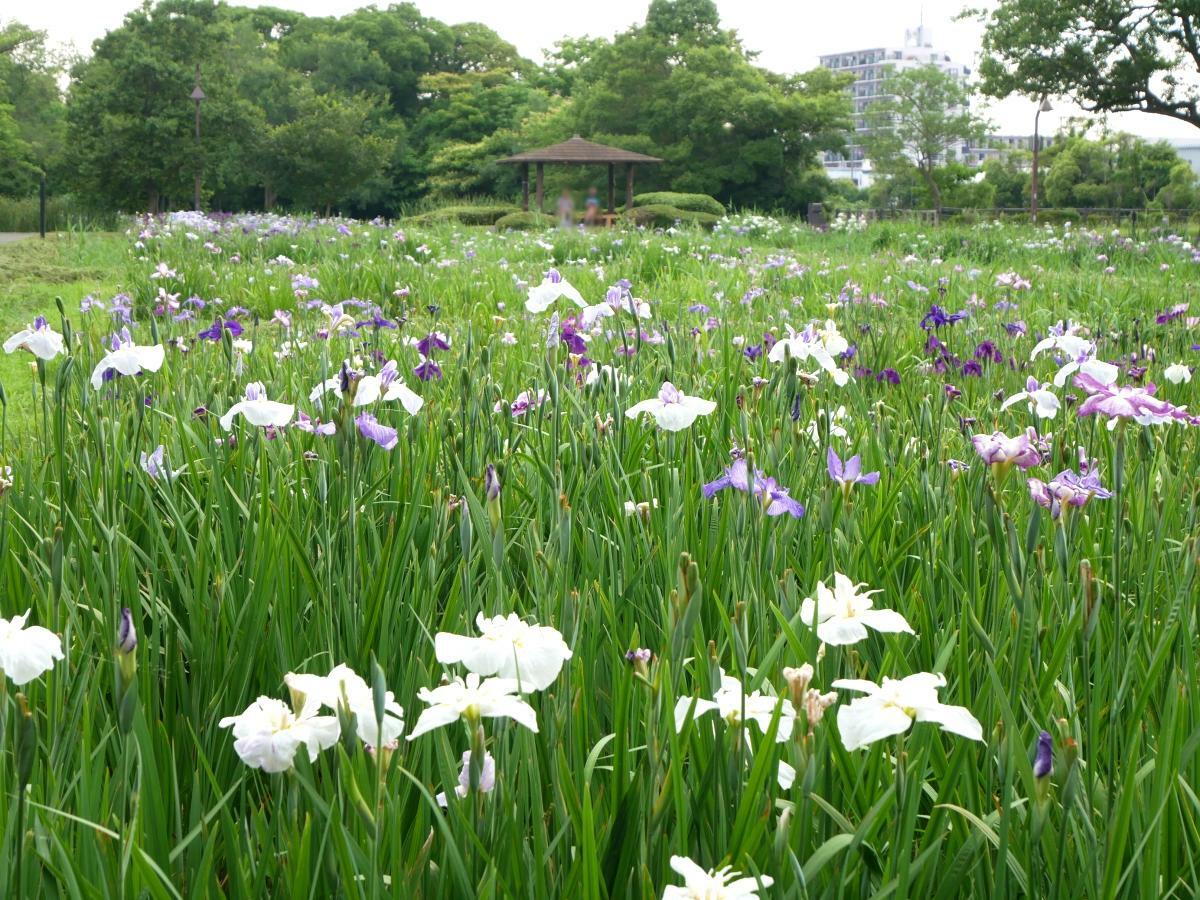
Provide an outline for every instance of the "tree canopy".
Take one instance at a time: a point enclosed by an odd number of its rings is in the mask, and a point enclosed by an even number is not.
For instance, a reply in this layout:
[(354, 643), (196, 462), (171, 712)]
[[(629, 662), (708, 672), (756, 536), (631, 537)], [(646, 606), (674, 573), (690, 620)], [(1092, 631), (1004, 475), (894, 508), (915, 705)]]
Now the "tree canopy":
[(878, 170), (895, 175), (914, 168), (923, 180), (936, 211), (942, 207), (942, 187), (935, 175), (937, 166), (953, 159), (955, 145), (969, 139), (982, 137), (986, 124), (970, 112), (968, 91), (959, 79), (933, 64), (889, 73), (882, 89), (886, 97), (868, 107), (866, 118), (873, 131), (867, 140), (867, 149)]
[(998, 97), (1020, 94), (1034, 98), (1049, 95), (1066, 96), (1089, 112), (1141, 111), (1166, 116), (1200, 127), (1200, 3), (1190, 0), (1000, 0), (992, 10), (978, 13), (985, 23), (984, 56), (980, 66), (983, 92)]

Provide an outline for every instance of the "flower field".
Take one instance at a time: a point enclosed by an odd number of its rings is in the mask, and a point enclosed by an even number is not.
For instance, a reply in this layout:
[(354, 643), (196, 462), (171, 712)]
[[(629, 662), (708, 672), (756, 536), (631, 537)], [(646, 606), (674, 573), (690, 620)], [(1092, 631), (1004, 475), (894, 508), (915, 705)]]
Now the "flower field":
[(444, 897), (448, 898), (1187, 897), (1200, 885), (1200, 645), (1197, 636), (1200, 401), (1191, 373), (1200, 355), (1200, 254), (1184, 237), (1076, 227), (859, 225), (826, 232), (745, 216), (702, 230), (511, 233), (442, 225), (183, 215), (133, 224), (112, 259), (109, 289), (45, 304), (3, 347), (25, 364), (4, 382), (0, 459), (0, 835), (0, 895), (18, 897)]

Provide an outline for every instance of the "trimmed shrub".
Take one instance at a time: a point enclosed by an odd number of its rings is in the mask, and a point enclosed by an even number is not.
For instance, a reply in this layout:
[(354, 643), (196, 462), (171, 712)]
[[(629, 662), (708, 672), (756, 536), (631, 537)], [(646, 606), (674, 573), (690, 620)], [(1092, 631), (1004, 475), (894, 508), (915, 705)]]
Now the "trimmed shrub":
[(641, 207), (663, 205), (674, 207), (685, 211), (705, 213), (720, 217), (726, 213), (724, 205), (711, 196), (703, 194), (670, 192), (663, 191), (639, 194), (634, 197), (634, 206)]
[(685, 210), (665, 204), (652, 204), (644, 206), (635, 207), (624, 214), (623, 218), (637, 225), (668, 228), (677, 224), (686, 225), (694, 225), (710, 229), (718, 220), (718, 216), (710, 213)]
[(406, 222), (413, 224), (429, 224), (445, 222), (456, 222), (466, 225), (493, 225), (501, 218), (519, 211), (519, 207), (511, 206), (448, 206), (427, 211), (407, 218)]
[(522, 211), (518, 210), (502, 216), (495, 221), (494, 225), (497, 230), (528, 230), (543, 229), (553, 227), (557, 220), (552, 216), (534, 211)]

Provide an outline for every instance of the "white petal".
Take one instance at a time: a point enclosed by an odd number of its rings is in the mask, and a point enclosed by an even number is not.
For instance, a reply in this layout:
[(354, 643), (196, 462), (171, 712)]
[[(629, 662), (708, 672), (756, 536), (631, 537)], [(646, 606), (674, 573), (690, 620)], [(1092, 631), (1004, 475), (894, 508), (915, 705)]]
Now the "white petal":
[(879, 632), (896, 633), (915, 633), (905, 618), (899, 613), (893, 610), (885, 609), (870, 609), (860, 613), (859, 618), (865, 625)]
[(934, 706), (918, 709), (916, 719), (920, 722), (933, 722), (939, 724), (945, 730), (972, 740), (983, 741), (981, 723), (965, 707), (938, 703)]
[(427, 732), (452, 723), (459, 718), (457, 711), (451, 707), (435, 705), (429, 707), (422, 711), (416, 724), (406, 737), (409, 742)]
[(887, 737), (902, 733), (910, 727), (911, 719), (898, 707), (884, 705), (873, 698), (859, 698), (847, 705), (842, 705), (838, 707), (837, 721), (843, 744), (847, 750), (856, 750)]
[(658, 409), (654, 411), (654, 418), (659, 427), (665, 430), (674, 432), (683, 430), (691, 426), (697, 417), (699, 411), (684, 403), (666, 403), (660, 405)]
[(232, 406), (224, 415), (220, 417), (219, 422), (224, 431), (230, 431), (232, 426), (232, 420), (234, 416), (241, 413), (245, 405), (246, 401), (239, 401)]
[(681, 731), (694, 704), (693, 719), (719, 708), (717, 703), (703, 698), (681, 697), (677, 701), (674, 712), (675, 727), (677, 732)]
[(828, 645), (839, 646), (853, 644), (867, 638), (867, 629), (859, 618), (833, 617), (818, 625), (816, 631), (819, 638)]
[(287, 425), (291, 420), (294, 414), (294, 406), (270, 400), (255, 400), (251, 401), (243, 401), (241, 413), (251, 424), (261, 427), (273, 426), (280, 427)]
[(644, 413), (656, 413), (659, 408), (663, 405), (661, 401), (656, 398), (646, 400), (642, 401), (627, 409), (625, 414), (628, 418), (633, 419)]

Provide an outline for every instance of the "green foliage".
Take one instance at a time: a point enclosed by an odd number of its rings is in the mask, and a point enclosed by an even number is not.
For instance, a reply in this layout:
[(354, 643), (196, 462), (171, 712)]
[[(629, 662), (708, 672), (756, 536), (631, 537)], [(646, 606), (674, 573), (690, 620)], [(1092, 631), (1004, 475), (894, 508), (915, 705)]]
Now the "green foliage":
[(1045, 168), (1042, 177), (1046, 202), (1051, 206), (1115, 208), (1145, 207), (1169, 184), (1173, 168), (1181, 162), (1175, 150), (1164, 141), (1152, 143), (1128, 134), (1114, 134), (1093, 140), (1080, 135), (1068, 135), (1043, 151), (1042, 157)]
[(274, 128), (268, 141), (280, 192), (304, 206), (322, 209), (328, 216), (334, 204), (347, 200), (360, 184), (380, 174), (392, 145), (384, 138), (369, 132), (368, 124), (376, 105), (364, 97), (340, 97), (335, 94), (320, 94), (305, 88), (298, 103), (295, 119)]
[(1181, 160), (1173, 165), (1170, 170), (1167, 183), (1156, 195), (1152, 205), (1158, 209), (1192, 210), (1200, 211), (1200, 179), (1188, 163)]
[[(789, 221), (742, 216), (711, 233), (499, 233), (450, 225), (409, 229), (401, 240), (390, 223), (313, 227), (309, 220), (215, 224), (216, 255), (177, 226), (147, 239), (85, 235), (0, 248), (0, 315), (8, 335), (40, 313), (71, 336), (69, 356), (32, 371), (27, 354), (0, 355), (5, 400), (0, 458), (14, 479), (0, 499), (0, 611), (61, 634), (66, 659), (22, 688), (39, 735), (26, 791), (19, 790), (14, 688), (0, 696), (6, 727), (0, 746), (0, 893), (11, 898), (611, 898), (657, 900), (672, 883), (671, 855), (775, 878), (764, 898), (1187, 897), (1200, 844), (1195, 822), (1200, 668), (1196, 622), (1199, 430), (1185, 424), (1107, 428), (1063, 402), (1047, 459), (1027, 475), (1047, 479), (1083, 454), (1113, 496), (1051, 519), (1015, 471), (1000, 480), (974, 454), (962, 420), (1017, 436), (1038, 420), (995, 399), (1051, 379), (1061, 360), (1029, 350), (1060, 319), (1082, 324), (1107, 360), (1137, 355), (1165, 400), (1197, 409), (1200, 384), (1166, 382), (1165, 365), (1194, 358), (1185, 321), (1152, 321), (1193, 289), (1192, 252), (1175, 241), (1096, 230), (870, 224), (863, 232), (824, 234)], [(474, 736), (459, 723), (371, 753), (350, 739), (279, 775), (247, 769), (221, 721), (264, 695), (287, 699), (285, 672), (323, 673), (342, 661), (395, 693), (411, 732), (424, 704), (416, 694), (461, 669), (436, 662), (434, 634), (473, 634), (475, 616), (508, 613), (561, 630), (574, 655), (548, 690), (530, 694), (540, 731), (486, 719), (496, 789), (457, 797), (459, 762)], [(844, 750), (836, 706), (776, 743), (734, 709), (675, 726), (678, 699), (713, 696), (720, 668), (762, 697), (788, 694), (783, 669), (809, 663), (818, 692), (836, 680), (943, 672), (942, 703), (965, 705), (982, 724), (982, 741), (950, 735), (928, 720), (859, 752)], [(652, 305), (653, 319), (603, 321), (586, 354), (623, 376), (584, 385), (569, 346), (546, 347), (550, 314), (527, 316), (516, 280), (535, 284), (552, 264), (593, 303), (620, 277)], [(368, 407), (400, 434), (392, 452), (364, 441), (335, 393), (310, 403), (312, 386), (358, 355), (372, 372), (392, 358), (426, 405), (413, 417), (391, 402)], [(824, 645), (802, 616), (802, 602), (836, 570), (906, 617), (917, 634), (872, 634), (853, 648)], [(857, 346), (845, 369), (898, 369), (896, 386), (860, 373), (843, 388), (743, 351), (765, 331), (780, 335), (790, 325), (833, 321)], [(115, 321), (108, 310), (78, 311), (84, 293), (106, 302), (119, 291), (133, 298), (139, 343), (164, 342), (161, 371), (89, 385)], [(252, 352), (195, 338), (204, 322), (152, 315), (159, 290), (244, 306)], [(250, 381), (339, 429), (333, 436), (217, 424)], [(707, 499), (700, 488), (726, 469), (731, 442), (808, 508), (803, 519), (764, 516), (762, 499), (729, 489)], [(291, 296), (296, 274), (317, 280), (328, 302), (367, 297), (400, 326), (318, 337), (329, 317)], [(717, 405), (685, 432), (669, 434), (623, 414), (666, 380)], [(124, 718), (113, 648), (122, 605), (137, 623), (137, 708)], [(970, 318), (936, 330), (947, 356), (983, 367), (979, 378), (933, 370), (920, 321), (933, 301)], [(439, 330), (451, 337), (440, 381), (416, 382), (414, 339)], [(845, 494), (825, 473), (826, 442), (882, 478)], [(1043, 728), (1055, 741), (1051, 772), (1035, 778), (1032, 747)], [(161, 443), (176, 477), (151, 480), (138, 461)], [(548, 402), (516, 418), (495, 403), (542, 389)], [(496, 464), (503, 488), (495, 519), (485, 509), (483, 472)], [(1030, 277), (1028, 291), (996, 286), (999, 274)], [(780, 759), (798, 770), (791, 788), (774, 778)], [(274, 308), (295, 308), (291, 329), (270, 321)], [(652, 652), (641, 666), (625, 657), (640, 646)], [(826, 307), (843, 290), (863, 300)], [(973, 349), (988, 340), (1003, 361)], [(177, 276), (151, 279), (160, 261)]]
[(720, 216), (709, 212), (683, 209), (663, 203), (638, 205), (622, 214), (624, 218), (636, 224), (651, 227), (671, 227), (677, 225), (693, 225), (710, 227), (716, 223)]
[[(97, 44), (93, 55), (74, 66), (63, 126), (40, 128), (68, 148), (57, 171), (70, 189), (105, 209), (137, 210), (190, 205), (194, 178), (202, 175), (202, 203), (219, 208), (312, 208), (358, 214), (397, 213), (425, 194), (440, 200), (472, 195), (516, 196), (518, 172), (496, 162), (515, 151), (562, 141), (574, 134), (664, 158), (663, 165), (641, 167), (639, 187), (708, 195), (719, 204), (799, 211), (831, 189), (816, 165), (819, 151), (840, 148), (850, 123), (847, 78), (820, 69), (788, 77), (760, 68), (732, 31), (722, 28), (712, 0), (653, 0), (644, 23), (609, 39), (564, 39), (544, 66), (535, 66), (489, 28), (475, 23), (449, 25), (424, 16), (411, 4), (363, 8), (341, 17), (314, 17), (270, 7), (243, 8), (201, 0), (149, 0)], [(41, 152), (18, 127), (16, 133), (0, 111), (4, 158), (27, 160)], [(606, 170), (565, 173), (550, 167), (547, 190), (606, 181)], [(198, 145), (190, 95), (198, 63), (205, 92)], [(29, 192), (24, 174), (14, 188), (16, 193)], [(305, 157), (303, 136), (311, 131), (314, 137)], [(10, 39), (29, 41), (22, 30)]]
[(518, 208), (514, 206), (476, 205), (461, 205), (436, 208), (404, 219), (406, 224), (427, 225), (440, 222), (458, 222), (465, 225), (494, 225), (503, 217), (519, 212)]
[(31, 30), (14, 21), (0, 27), (0, 195), (23, 197), (35, 191), (41, 176), (46, 174), (53, 178), (61, 167), (65, 133), (64, 128), (65, 108), (58, 83), (63, 67), (61, 61), (46, 48), (45, 33)]
[(893, 174), (913, 169), (919, 173), (929, 193), (932, 207), (937, 210), (943, 206), (942, 189), (933, 171), (941, 164), (952, 159), (954, 146), (967, 139), (981, 137), (987, 125), (969, 111), (969, 96), (966, 88), (957, 77), (931, 64), (888, 74), (882, 89), (887, 99), (875, 102), (867, 110), (867, 121), (872, 130), (866, 141), (867, 152), (879, 171)]
[(553, 227), (557, 224), (557, 219), (551, 215), (534, 211), (515, 211), (507, 214), (497, 219), (494, 224), (497, 231), (507, 231), (542, 230)]
[(1028, 161), (1030, 154), (1024, 151), (1013, 151), (999, 158), (986, 160), (981, 167), (985, 177), (985, 182), (992, 186), (995, 207), (1023, 209), (1029, 205), (1030, 175)]
[(786, 77), (756, 67), (734, 34), (716, 27), (712, 3), (686, 0), (656, 0), (644, 27), (635, 27), (617, 36), (611, 44), (593, 45), (578, 66), (573, 107), (574, 133), (613, 136), (613, 144), (663, 157), (664, 163), (639, 176), (656, 188), (712, 195), (723, 203), (798, 210), (807, 201), (810, 184), (805, 176), (821, 150), (841, 148), (850, 110), (845, 78), (823, 69)]
[(1048, 95), (1069, 97), (1086, 110), (1096, 112), (1136, 110), (1168, 116), (1200, 127), (1200, 113), (1195, 94), (1195, 82), (1200, 73), (1200, 8), (1195, 3), (1152, 0), (1135, 4), (1116, 0), (1000, 0), (990, 9), (976, 13), (986, 23), (983, 42), (984, 56), (980, 66), (983, 91), (997, 98), (1017, 94), (1036, 99)]
[(699, 212), (705, 212), (719, 217), (725, 214), (725, 207), (713, 197), (703, 194), (690, 194), (664, 191), (658, 192), (641, 193), (634, 196), (634, 204), (638, 207), (652, 205), (667, 205), (678, 209)]

